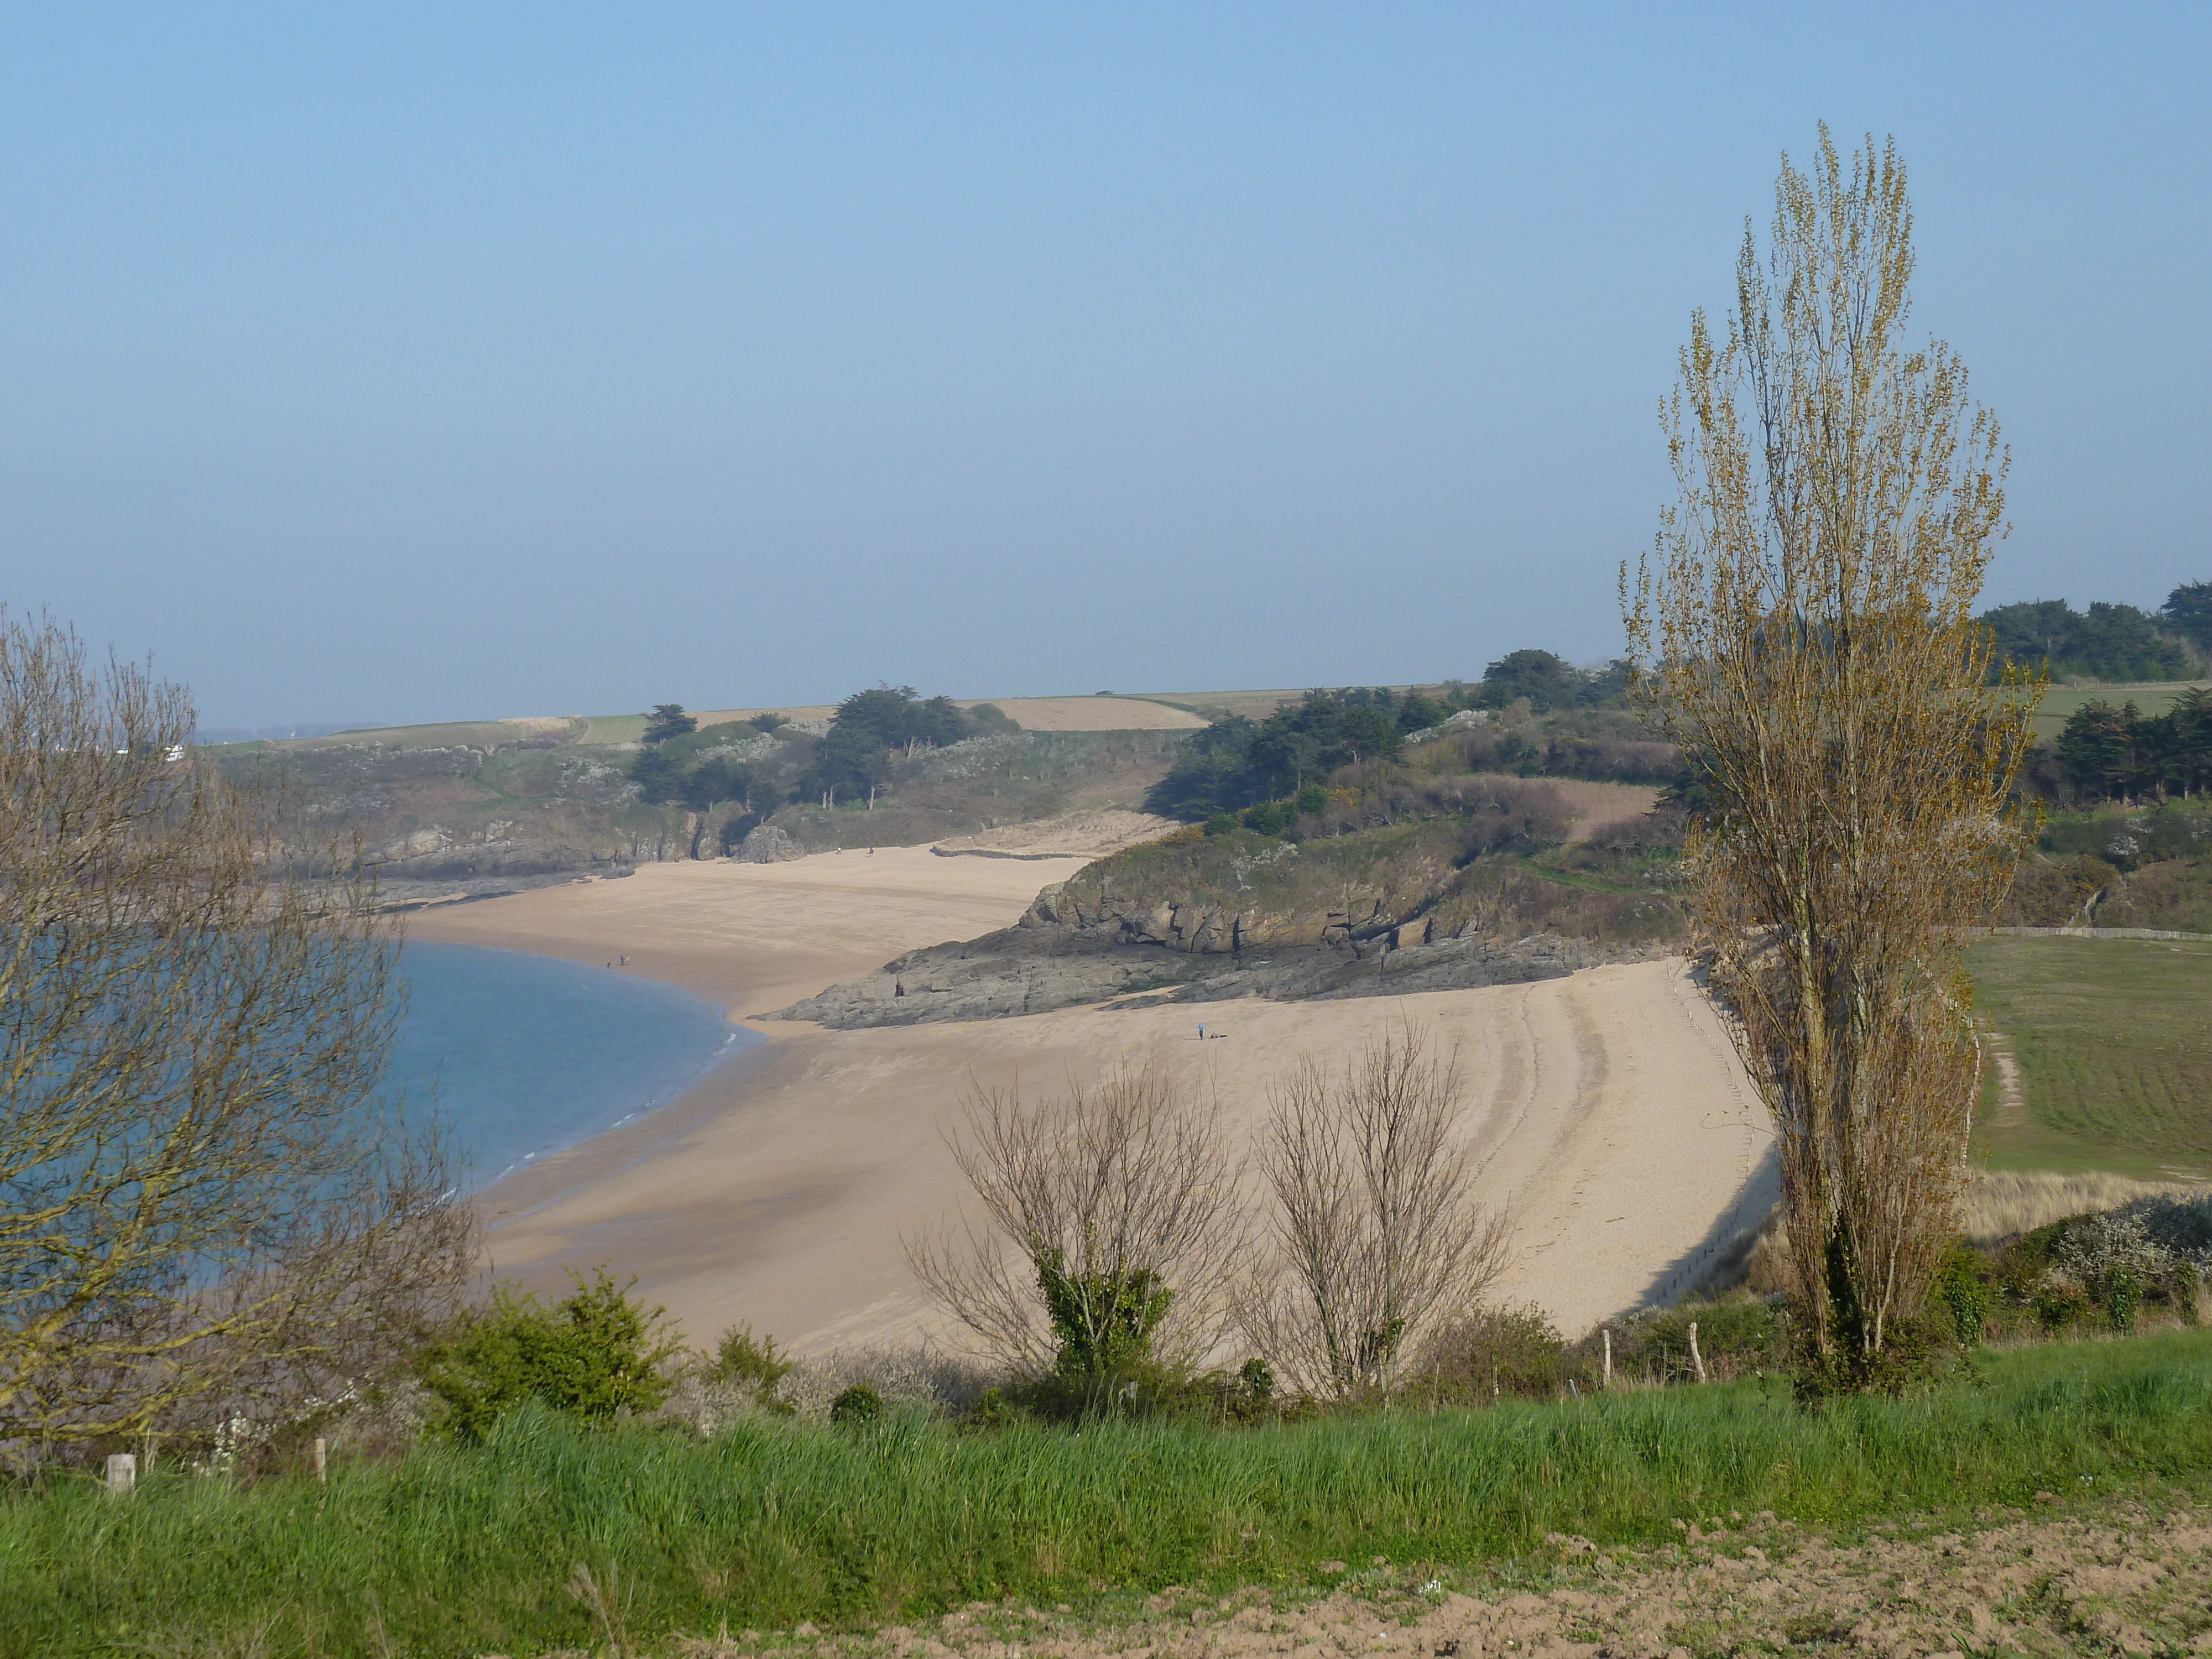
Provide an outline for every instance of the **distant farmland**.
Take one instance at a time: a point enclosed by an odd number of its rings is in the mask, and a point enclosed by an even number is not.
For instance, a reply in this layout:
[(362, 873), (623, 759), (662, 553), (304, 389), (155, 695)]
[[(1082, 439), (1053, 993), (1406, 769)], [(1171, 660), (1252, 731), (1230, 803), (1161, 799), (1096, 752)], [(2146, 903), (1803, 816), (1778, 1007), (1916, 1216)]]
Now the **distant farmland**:
[(1967, 959), (1976, 986), (1977, 1009), (2018, 1067), (2019, 1091), (2008, 1089), (2001, 1066), (1990, 1068), (1976, 1141), (1994, 1168), (2112, 1171), (2146, 1179), (2212, 1174), (2212, 942), (1992, 936), (1976, 944)]

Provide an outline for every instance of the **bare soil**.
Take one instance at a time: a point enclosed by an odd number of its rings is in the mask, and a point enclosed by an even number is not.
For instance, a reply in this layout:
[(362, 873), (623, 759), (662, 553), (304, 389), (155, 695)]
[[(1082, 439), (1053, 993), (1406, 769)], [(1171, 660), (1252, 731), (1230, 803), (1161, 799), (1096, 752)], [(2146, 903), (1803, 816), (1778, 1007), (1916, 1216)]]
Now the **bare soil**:
[(1444, 1659), (1555, 1655), (1690, 1659), (1692, 1655), (1837, 1653), (1896, 1656), (2212, 1653), (2212, 1515), (2179, 1487), (2088, 1503), (2069, 1514), (2057, 1494), (2041, 1493), (2033, 1510), (1984, 1512), (1961, 1528), (1917, 1522), (1876, 1527), (1863, 1541), (1840, 1547), (1765, 1514), (1690, 1525), (1671, 1548), (1597, 1551), (1580, 1538), (1553, 1537), (1548, 1553), (1476, 1577), (1382, 1561), (1350, 1564), (1334, 1592), (1170, 1590), (1105, 1616), (978, 1603), (930, 1624), (835, 1639), (805, 1627), (783, 1634), (746, 1632), (677, 1644), (670, 1651), (698, 1659), (801, 1653), (881, 1659), (1232, 1659), (1283, 1653), (1304, 1659), (1365, 1655)]

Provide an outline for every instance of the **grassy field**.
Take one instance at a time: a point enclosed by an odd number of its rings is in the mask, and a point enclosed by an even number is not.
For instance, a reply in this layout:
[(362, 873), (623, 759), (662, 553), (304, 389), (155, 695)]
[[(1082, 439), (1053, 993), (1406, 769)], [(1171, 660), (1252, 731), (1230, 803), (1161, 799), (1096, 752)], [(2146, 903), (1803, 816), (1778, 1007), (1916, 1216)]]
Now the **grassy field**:
[(2106, 702), (2117, 708), (2132, 701), (2145, 715), (2163, 714), (2174, 696), (2202, 682), (2172, 682), (2169, 683), (2094, 684), (2051, 686), (2048, 690), (2033, 721), (2035, 735), (2046, 744), (2057, 737), (2068, 716), (2081, 704), (2094, 700)]
[(1836, 1534), (1905, 1512), (1965, 1516), (1974, 1506), (2200, 1474), (2212, 1465), (2212, 1332), (1990, 1353), (1981, 1378), (1911, 1400), (1855, 1400), (1807, 1413), (1778, 1380), (1433, 1415), (1373, 1415), (1248, 1431), (1154, 1422), (972, 1433), (904, 1417), (854, 1431), (754, 1420), (707, 1443), (644, 1430), (604, 1434), (537, 1412), (508, 1418), (482, 1448), (427, 1448), (398, 1466), (340, 1468), (326, 1490), (301, 1477), (254, 1485), (159, 1470), (124, 1503), (77, 1480), (0, 1497), (0, 1653), (513, 1654), (599, 1645), (617, 1634), (571, 1589), (585, 1570), (638, 1651), (669, 1651), (677, 1633), (795, 1624), (868, 1625), (1004, 1597), (1100, 1606), (1101, 1595), (1182, 1585), (1323, 1583), (1325, 1562), (1385, 1558), (1422, 1576), (1520, 1554), (1554, 1531), (1609, 1543), (1664, 1541), (1675, 1519), (1765, 1510)]
[(2204, 942), (1992, 936), (1976, 944), (1968, 957), (1978, 1009), (2017, 1065), (2022, 1100), (2010, 1097), (1999, 1066), (1987, 1079), (1978, 1141), (1992, 1168), (2069, 1170), (2102, 1170), (2146, 1178), (2212, 1174), (2212, 945)]
[[(310, 738), (283, 739), (274, 745), (284, 749), (368, 744), (404, 748), (467, 745), (482, 748), (514, 744), (526, 737), (554, 735), (579, 744), (611, 745), (637, 743), (642, 737), (647, 718), (641, 712), (520, 720), (463, 721), (361, 730)], [(994, 703), (1024, 729), (1042, 732), (1176, 729), (1195, 729), (1201, 722), (1183, 707), (1156, 699), (1127, 696), (1116, 698), (1004, 698)], [(744, 720), (772, 709), (771, 707), (690, 711), (702, 727)], [(836, 712), (833, 705), (782, 705), (772, 710), (793, 719), (827, 720)], [(1273, 702), (1296, 698), (1298, 693), (1248, 694)], [(222, 747), (258, 750), (270, 745), (258, 741)], [(960, 699), (960, 707), (973, 707), (977, 699)]]
[(308, 749), (372, 744), (412, 748), (441, 748), (466, 746), (482, 749), (515, 743), (528, 733), (525, 729), (501, 720), (448, 722), (386, 728), (369, 728), (312, 738), (267, 741), (257, 740), (217, 746), (219, 751)]

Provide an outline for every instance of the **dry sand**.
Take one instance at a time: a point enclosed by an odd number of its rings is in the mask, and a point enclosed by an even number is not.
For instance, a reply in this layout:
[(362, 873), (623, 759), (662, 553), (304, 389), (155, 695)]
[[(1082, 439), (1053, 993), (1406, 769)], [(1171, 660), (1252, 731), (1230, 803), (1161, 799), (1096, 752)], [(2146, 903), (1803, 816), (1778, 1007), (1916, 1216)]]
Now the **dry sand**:
[(1301, 1054), (1342, 1056), (1401, 1017), (1426, 1023), (1462, 1056), (1482, 1194), (1515, 1215), (1519, 1256), (1503, 1291), (1539, 1302), (1569, 1334), (1686, 1281), (1772, 1203), (1771, 1134), (1711, 1010), (1674, 961), (1606, 967), (1539, 985), (1311, 1003), (1073, 1009), (1012, 1020), (842, 1032), (757, 1018), (908, 950), (1008, 925), (1043, 884), (1072, 876), (1080, 862), (941, 857), (905, 848), (759, 866), (724, 862), (647, 866), (629, 878), (556, 888), (425, 914), (410, 924), (416, 937), (516, 948), (591, 962), (614, 960), (720, 1000), (769, 1036), (665, 1110), (507, 1178), (484, 1194), (489, 1248), (498, 1273), (549, 1288), (566, 1284), (562, 1268), (605, 1262), (639, 1278), (701, 1343), (741, 1321), (804, 1349), (908, 1338), (933, 1328), (936, 1316), (904, 1267), (901, 1237), (958, 1212), (963, 1191), (943, 1140), (972, 1081), (1038, 1088), (1148, 1057), (1218, 1090), (1231, 1125), (1247, 1133), (1264, 1109), (1267, 1085)]
[(932, 849), (939, 855), (1013, 858), (1033, 860), (1072, 856), (1090, 861), (1182, 830), (1178, 820), (1118, 808), (1066, 813), (1052, 818), (1006, 825), (936, 842)]

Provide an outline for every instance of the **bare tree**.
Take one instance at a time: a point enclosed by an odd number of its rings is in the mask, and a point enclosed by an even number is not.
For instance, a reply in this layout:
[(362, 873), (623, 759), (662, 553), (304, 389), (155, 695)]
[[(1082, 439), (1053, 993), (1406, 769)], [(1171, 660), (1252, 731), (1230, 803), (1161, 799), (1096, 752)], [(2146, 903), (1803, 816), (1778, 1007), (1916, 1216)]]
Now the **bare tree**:
[(1965, 368), (1942, 343), (1904, 343), (1912, 257), (1905, 172), (1892, 145), (1841, 161), (1825, 128), (1810, 177), (1784, 161), (1769, 255), (1763, 263), (1748, 224), (1724, 338), (1698, 313), (1665, 416), (1680, 494), (1632, 589), (1624, 567), (1623, 599), (1641, 690), (1711, 797), (1690, 845), (1694, 915), (1741, 1053), (1778, 1127), (1795, 1292), (1809, 1313), (1815, 1360), (1862, 1382), (1876, 1376), (1892, 1321), (1916, 1308), (1953, 1228), (1978, 1073), (1960, 951), (2002, 900), (2033, 828), (2008, 802), (2041, 686), (1991, 672), (1990, 646), (1972, 612), (2002, 516), (2005, 456), (1995, 419), (1969, 400)]
[(953, 1142), (954, 1157), (981, 1200), (990, 1225), (909, 1241), (907, 1256), (918, 1277), (1001, 1361), (1032, 1376), (1054, 1370), (1077, 1381), (1106, 1382), (1147, 1364), (1195, 1364), (1217, 1346), (1225, 1331), (1223, 1289), (1242, 1235), (1237, 1176), (1211, 1099), (1194, 1100), (1157, 1066), (1113, 1073), (1091, 1087), (1071, 1077), (1064, 1093), (1025, 1103), (1017, 1084), (1004, 1090), (974, 1089), (968, 1100), (968, 1135)]
[(1240, 1295), (1239, 1322), (1274, 1370), (1304, 1391), (1338, 1398), (1374, 1390), (1389, 1399), (1401, 1355), (1417, 1350), (1435, 1323), (1477, 1303), (1510, 1260), (1510, 1227), (1503, 1212), (1486, 1213), (1472, 1200), (1473, 1170), (1455, 1139), (1463, 1108), (1456, 1056), (1436, 1057), (1425, 1032), (1408, 1023), (1370, 1042), (1361, 1058), (1338, 1074), (1308, 1057), (1276, 1087), (1259, 1155), (1261, 1170), (1274, 1196), (1275, 1259), (1247, 1281)]
[(125, 664), (94, 669), (72, 633), (0, 615), (0, 1442), (64, 1443), (159, 1429), (349, 1377), (368, 1382), (401, 1328), (440, 1314), (468, 1268), (471, 1237), (436, 1133), (408, 1129), (376, 1093), (398, 1009), (392, 936), (349, 848), (313, 842), (264, 798), (233, 788), (186, 748), (195, 722), (187, 694)]

